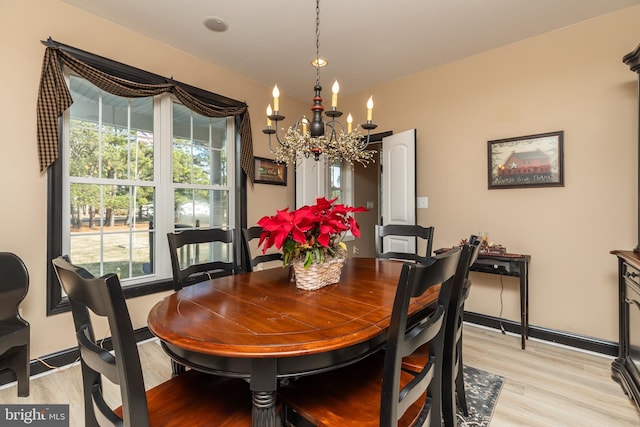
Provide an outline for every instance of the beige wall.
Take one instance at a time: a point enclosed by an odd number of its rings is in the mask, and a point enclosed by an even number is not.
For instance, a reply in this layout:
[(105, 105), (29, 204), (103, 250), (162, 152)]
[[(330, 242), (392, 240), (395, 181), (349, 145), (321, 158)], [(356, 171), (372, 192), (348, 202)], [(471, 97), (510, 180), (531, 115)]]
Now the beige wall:
[[(435, 248), (450, 245), (474, 232), (489, 231), (491, 241), (504, 244), (510, 251), (532, 254), (530, 302), (531, 324), (612, 340), (617, 340), (616, 263), (609, 250), (636, 246), (637, 106), (636, 77), (620, 60), (640, 42), (635, 28), (640, 16), (640, 6), (632, 8), (376, 87), (369, 92), (343, 97), (343, 109), (361, 117), (367, 97), (373, 92), (376, 105), (374, 115), (379, 131), (418, 128), (418, 195), (429, 197), (429, 208), (418, 212), (418, 223), (436, 226)], [(43, 48), (39, 41), (49, 36), (61, 42), (248, 103), (253, 120), (256, 156), (270, 157), (262, 132), (264, 109), (269, 102), (271, 89), (54, 0), (24, 0), (0, 3), (0, 51), (5, 59), (0, 75), (4, 83), (0, 105), (0, 182), (0, 220), (1, 250), (15, 252), (25, 261), (30, 274), (30, 291), (23, 305), (24, 315), (32, 324), (32, 357), (41, 356), (75, 345), (70, 314), (45, 317), (46, 222), (47, 214), (46, 176), (38, 171), (36, 144), (35, 108)], [(487, 190), (486, 141), (557, 130), (565, 131), (565, 188)], [(293, 175), (289, 170), (289, 187), (257, 185), (249, 191), (249, 223), (286, 205), (294, 206)], [(498, 316), (500, 287), (497, 277), (478, 274), (467, 309)], [(148, 308), (162, 296), (153, 295), (129, 300), (135, 328), (145, 326)], [(506, 279), (503, 317), (518, 319), (516, 282)], [(284, 98), (292, 107), (290, 117), (307, 109), (308, 105)]]
[[(40, 41), (50, 36), (57, 41), (164, 76), (172, 76), (177, 80), (245, 102), (249, 105), (253, 121), (254, 155), (270, 157), (261, 129), (265, 124), (263, 119), (266, 106), (271, 100), (271, 89), (241, 77), (226, 70), (114, 25), (56, 0), (0, 1), (0, 50), (3, 60), (0, 70), (0, 80), (5, 83), (1, 89), (0, 116), (0, 201), (0, 251), (14, 252), (24, 260), (30, 275), (30, 289), (23, 305), (24, 317), (31, 323), (32, 331), (31, 357), (38, 357), (75, 345), (71, 317), (68, 313), (46, 317), (46, 271), (47, 209), (46, 174), (40, 174), (36, 146), (36, 100), (44, 48)], [(262, 215), (270, 214), (284, 205), (294, 205), (293, 174), (289, 174), (289, 186), (285, 187), (257, 184), (248, 191), (248, 220), (251, 225)], [(157, 294), (128, 300), (135, 328), (146, 326), (146, 316), (151, 306), (164, 295)], [(299, 112), (308, 106), (285, 97), (282, 102), (293, 112)]]
[[(491, 241), (505, 245), (510, 252), (530, 254), (530, 323), (534, 325), (617, 341), (617, 298), (616, 259), (608, 252), (613, 249), (630, 249), (636, 246), (637, 108), (637, 75), (622, 63), (622, 57), (640, 42), (637, 23), (640, 18), (640, 6), (631, 8), (404, 78), (343, 99), (343, 110), (358, 111), (371, 93), (375, 98), (374, 118), (379, 131), (417, 129), (417, 194), (429, 197), (429, 209), (418, 209), (418, 224), (435, 226), (434, 248), (449, 246), (472, 233), (487, 231)], [(553, 131), (564, 130), (565, 187), (559, 188), (487, 190), (487, 141)], [(498, 276), (473, 273), (474, 287), (465, 309), (493, 316), (500, 314), (500, 280)], [(519, 321), (517, 279), (505, 278), (503, 317)], [(417, 47), (416, 55), (427, 54)]]

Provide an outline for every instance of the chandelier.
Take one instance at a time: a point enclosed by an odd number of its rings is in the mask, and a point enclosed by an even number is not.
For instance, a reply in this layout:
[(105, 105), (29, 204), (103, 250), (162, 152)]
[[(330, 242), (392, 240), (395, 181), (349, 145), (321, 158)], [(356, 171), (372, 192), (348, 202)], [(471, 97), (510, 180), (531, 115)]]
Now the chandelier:
[[(297, 161), (312, 156), (317, 162), (323, 154), (329, 162), (346, 161), (351, 165), (355, 162), (365, 165), (374, 159), (375, 151), (366, 149), (369, 143), (370, 132), (378, 126), (372, 122), (373, 101), (371, 96), (367, 103), (367, 121), (359, 127), (366, 131), (366, 137), (362, 135), (357, 126), (353, 129), (353, 119), (350, 113), (347, 118), (347, 128), (339, 119), (344, 114), (337, 110), (337, 104), (339, 85), (336, 80), (332, 88), (332, 99), (331, 108), (326, 111), (322, 104), (320, 80), (320, 68), (326, 65), (326, 61), (319, 56), (320, 19), (319, 0), (316, 0), (316, 54), (315, 59), (312, 63), (316, 68), (316, 80), (314, 88), (315, 95), (311, 109), (312, 113), (312, 120), (308, 119), (304, 116), (296, 121), (294, 125), (290, 126), (283, 137), (278, 136), (278, 122), (283, 121), (286, 117), (281, 115), (279, 109), (279, 99), (280, 93), (276, 84), (273, 90), (273, 110), (269, 104), (266, 111), (267, 117), (267, 127), (262, 132), (268, 135), (269, 147), (277, 162), (286, 163), (297, 165)], [(278, 144), (275, 148), (271, 144), (273, 134)]]

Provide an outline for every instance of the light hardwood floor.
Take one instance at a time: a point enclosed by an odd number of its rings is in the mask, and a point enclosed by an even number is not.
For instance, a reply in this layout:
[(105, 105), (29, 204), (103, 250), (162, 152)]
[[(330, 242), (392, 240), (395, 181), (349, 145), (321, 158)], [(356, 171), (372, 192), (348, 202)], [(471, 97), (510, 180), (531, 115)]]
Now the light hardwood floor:
[(533, 340), (527, 341), (526, 350), (520, 350), (520, 335), (503, 335), (498, 331), (485, 329), (465, 324), (463, 340), (463, 355), (464, 363), (505, 377), (505, 381), (492, 418), (491, 427), (521, 426), (544, 427), (597, 427), (640, 426), (640, 414), (633, 403), (624, 393), (620, 385), (611, 379), (611, 358), (554, 345), (545, 342)]
[[(32, 378), (30, 382), (30, 395), (25, 398), (17, 397), (17, 390), (15, 384), (0, 389), (0, 403), (5, 404), (69, 404), (70, 427), (84, 427), (84, 415), (80, 364), (78, 362), (72, 365), (66, 366)], [(157, 340), (153, 339), (139, 344), (139, 353), (143, 370), (144, 381), (147, 388), (152, 387), (170, 378), (171, 374), (170, 359), (163, 351)], [(119, 406), (121, 402), (118, 388), (105, 379), (103, 382), (106, 398), (113, 407)]]
[[(504, 335), (497, 331), (465, 325), (464, 332), (464, 363), (504, 376), (505, 380), (492, 420), (491, 427), (519, 426), (566, 427), (640, 426), (640, 413), (610, 376), (611, 358), (561, 347), (529, 339), (526, 351), (520, 350), (520, 337), (515, 335)], [(31, 380), (31, 395), (27, 398), (18, 398), (15, 385), (5, 386), (0, 392), (0, 403), (37, 404), (70, 403), (70, 426), (83, 427), (83, 417), (80, 370), (78, 364)], [(170, 361), (154, 339), (139, 345), (145, 379), (145, 383), (149, 388), (170, 377)], [(111, 399), (115, 402), (118, 396), (112, 388)]]

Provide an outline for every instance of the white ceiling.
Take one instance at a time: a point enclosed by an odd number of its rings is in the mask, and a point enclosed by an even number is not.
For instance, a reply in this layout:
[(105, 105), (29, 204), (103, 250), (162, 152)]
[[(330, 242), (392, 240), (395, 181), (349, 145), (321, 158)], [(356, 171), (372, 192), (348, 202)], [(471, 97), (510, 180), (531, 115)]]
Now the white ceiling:
[[(357, 92), (429, 68), (502, 46), (636, 4), (640, 4), (640, 0), (401, 0), (391, 1), (369, 0), (322, 0), (320, 7), (320, 55), (329, 61), (329, 65), (320, 72), (324, 98), (328, 99), (333, 79), (339, 79), (342, 94)], [(217, 64), (269, 87), (277, 83), (282, 92), (304, 101), (312, 99), (316, 71), (309, 63), (315, 56), (315, 1), (308, 0), (61, 0), (67, 3), (206, 60)], [(204, 27), (201, 21), (208, 16), (218, 16), (228, 23), (227, 32), (214, 33)]]

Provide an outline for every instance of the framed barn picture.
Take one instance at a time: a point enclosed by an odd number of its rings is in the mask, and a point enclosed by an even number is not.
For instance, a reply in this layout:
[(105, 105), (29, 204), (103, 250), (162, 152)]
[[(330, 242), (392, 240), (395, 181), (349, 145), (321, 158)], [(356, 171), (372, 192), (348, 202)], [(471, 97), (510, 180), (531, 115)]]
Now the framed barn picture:
[(276, 162), (270, 159), (259, 157), (254, 157), (254, 168), (255, 174), (254, 179), (254, 183), (280, 185), (287, 186), (287, 168), (286, 164)]
[(564, 187), (563, 158), (563, 131), (548, 133), (488, 141), (488, 189), (495, 189), (535, 187)]

